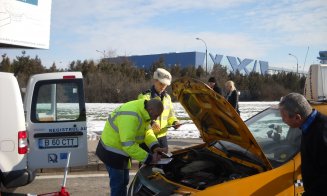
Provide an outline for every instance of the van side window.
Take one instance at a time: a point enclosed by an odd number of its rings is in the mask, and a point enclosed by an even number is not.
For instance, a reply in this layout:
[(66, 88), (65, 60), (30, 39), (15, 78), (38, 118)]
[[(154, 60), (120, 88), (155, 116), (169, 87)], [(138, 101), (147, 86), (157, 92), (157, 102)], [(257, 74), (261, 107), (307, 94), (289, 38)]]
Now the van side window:
[(33, 96), (32, 111), (32, 121), (37, 122), (74, 121), (81, 119), (86, 119), (83, 116), (85, 112), (85, 108), (80, 108), (84, 106), (81, 103), (85, 100), (81, 100), (81, 97), (83, 97), (83, 93), (77, 82), (68, 82), (46, 83), (47, 82), (36, 85), (36, 89)]

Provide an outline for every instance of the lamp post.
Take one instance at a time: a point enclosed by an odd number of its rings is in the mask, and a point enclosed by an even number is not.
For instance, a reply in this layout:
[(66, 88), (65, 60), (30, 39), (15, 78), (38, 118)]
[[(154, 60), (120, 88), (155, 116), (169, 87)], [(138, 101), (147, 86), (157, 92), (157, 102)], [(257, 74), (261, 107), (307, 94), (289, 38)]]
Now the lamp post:
[(105, 50), (101, 51), (97, 50), (95, 51), (98, 52), (102, 54), (104, 59), (105, 57), (106, 59)]
[(206, 43), (203, 39), (199, 38), (196, 38), (196, 40), (199, 40), (201, 41), (205, 44), (206, 52), (205, 56), (206, 54), (206, 76), (208, 72), (207, 71), (207, 47)]
[(293, 55), (294, 54), (289, 53), (289, 55), (295, 57), (297, 62), (297, 75), (298, 73), (298, 60), (297, 56)]

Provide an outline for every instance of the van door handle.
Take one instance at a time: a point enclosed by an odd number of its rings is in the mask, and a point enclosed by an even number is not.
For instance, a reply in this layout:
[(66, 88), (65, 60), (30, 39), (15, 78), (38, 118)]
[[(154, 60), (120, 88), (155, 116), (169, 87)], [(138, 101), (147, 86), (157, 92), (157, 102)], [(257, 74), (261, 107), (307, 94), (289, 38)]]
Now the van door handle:
[(67, 132), (51, 133), (38, 133), (34, 134), (34, 138), (40, 138), (55, 137), (59, 137), (74, 136), (82, 136), (83, 134), (84, 133), (80, 131), (77, 131), (73, 132)]

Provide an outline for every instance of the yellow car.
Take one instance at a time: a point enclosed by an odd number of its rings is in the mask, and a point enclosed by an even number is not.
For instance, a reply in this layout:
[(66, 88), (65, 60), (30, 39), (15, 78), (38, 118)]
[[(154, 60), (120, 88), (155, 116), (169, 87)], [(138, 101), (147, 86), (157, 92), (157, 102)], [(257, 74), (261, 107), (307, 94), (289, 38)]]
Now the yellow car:
[[(217, 195), (238, 195), (301, 195), (303, 191), (300, 166), (301, 162), (299, 150), (300, 146), (301, 130), (290, 128), (282, 121), (277, 106), (269, 108), (252, 117), (244, 122), (230, 104), (221, 96), (216, 93), (201, 81), (189, 78), (182, 78), (177, 80), (172, 84), (173, 92), (199, 130), (204, 143), (180, 150), (172, 152), (171, 161), (165, 164), (149, 165), (139, 169), (129, 188), (128, 195), (206, 195), (210, 196)], [(318, 110), (327, 114), (327, 104), (319, 104)]]

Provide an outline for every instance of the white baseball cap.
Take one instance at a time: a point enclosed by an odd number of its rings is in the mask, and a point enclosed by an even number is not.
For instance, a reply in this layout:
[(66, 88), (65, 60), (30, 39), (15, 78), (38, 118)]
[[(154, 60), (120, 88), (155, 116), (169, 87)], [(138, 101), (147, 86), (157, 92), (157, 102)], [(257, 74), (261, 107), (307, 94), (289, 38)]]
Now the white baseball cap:
[(170, 73), (166, 70), (162, 68), (156, 68), (158, 69), (154, 72), (153, 79), (157, 79), (158, 80), (162, 83), (166, 85), (170, 85), (171, 83), (172, 77)]

